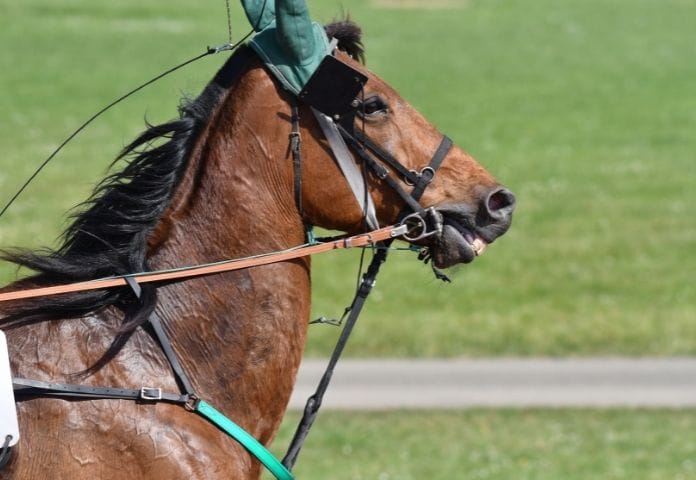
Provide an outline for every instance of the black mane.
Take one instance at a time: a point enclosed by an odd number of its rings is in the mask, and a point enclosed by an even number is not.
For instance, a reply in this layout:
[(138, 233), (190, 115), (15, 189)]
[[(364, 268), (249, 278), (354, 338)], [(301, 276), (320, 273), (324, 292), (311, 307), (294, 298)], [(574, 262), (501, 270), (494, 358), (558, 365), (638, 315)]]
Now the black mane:
[[(149, 125), (146, 131), (124, 148), (115, 161), (124, 160), (128, 163), (123, 170), (112, 174), (99, 183), (88, 200), (77, 207), (72, 223), (61, 236), (62, 244), (59, 248), (34, 251), (20, 250), (1, 252), (0, 258), (38, 272), (25, 280), (39, 287), (147, 271), (147, 239), (167, 207), (186, 167), (192, 149), (225, 92), (234, 84), (252, 56), (251, 49), (244, 46), (235, 52), (196, 99), (182, 102), (179, 110), (181, 118), (159, 125)], [(111, 289), (44, 297), (14, 304), (0, 322), (6, 326), (30, 323), (50, 319), (75, 317), (85, 315), (113, 304), (125, 313), (123, 323), (109, 351), (94, 369), (97, 369), (120, 348), (137, 326), (145, 322), (156, 306), (156, 288), (143, 284), (140, 300), (127, 288)], [(327, 35), (339, 39), (339, 48), (355, 58), (362, 60), (364, 53), (360, 38), (361, 29), (348, 19), (331, 23), (326, 27)]]
[[(191, 101), (181, 101), (178, 119), (159, 125), (151, 126), (122, 150), (114, 162), (124, 159), (127, 163), (124, 169), (110, 175), (100, 182), (88, 200), (77, 207), (71, 224), (61, 236), (62, 244), (59, 248), (34, 251), (20, 250), (2, 252), (1, 258), (38, 272), (25, 280), (37, 286), (62, 284), (110, 276), (147, 271), (147, 239), (167, 207), (187, 165), (191, 150), (214, 110), (229, 87), (234, 83), (250, 56), (250, 49), (242, 47), (230, 58), (198, 97)], [(48, 319), (74, 317), (87, 314), (109, 305), (115, 305), (125, 312), (124, 322), (113, 348), (120, 348), (134, 328), (143, 323), (156, 306), (156, 293), (154, 287), (143, 285), (141, 299), (137, 300), (128, 288), (103, 290), (45, 297), (15, 304), (9, 310), (9, 315), (1, 321), (5, 324), (24, 324)]]

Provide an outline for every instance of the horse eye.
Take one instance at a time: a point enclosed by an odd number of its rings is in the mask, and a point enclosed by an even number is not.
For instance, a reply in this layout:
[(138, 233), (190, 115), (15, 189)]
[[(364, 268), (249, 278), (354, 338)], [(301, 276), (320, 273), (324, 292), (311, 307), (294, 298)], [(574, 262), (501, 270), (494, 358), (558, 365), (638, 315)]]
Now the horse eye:
[(381, 97), (377, 96), (372, 96), (362, 102), (362, 104), (359, 110), (360, 113), (366, 116), (371, 116), (380, 113), (386, 113), (388, 109), (388, 105), (386, 103)]

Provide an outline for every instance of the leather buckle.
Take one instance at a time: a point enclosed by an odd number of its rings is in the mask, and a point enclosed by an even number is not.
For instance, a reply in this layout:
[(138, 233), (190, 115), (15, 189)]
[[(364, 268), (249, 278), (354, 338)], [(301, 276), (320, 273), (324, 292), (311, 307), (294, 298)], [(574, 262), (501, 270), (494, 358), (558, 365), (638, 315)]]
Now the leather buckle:
[(162, 392), (161, 388), (151, 387), (142, 387), (140, 392), (140, 396), (141, 400), (152, 401), (157, 401), (162, 399)]

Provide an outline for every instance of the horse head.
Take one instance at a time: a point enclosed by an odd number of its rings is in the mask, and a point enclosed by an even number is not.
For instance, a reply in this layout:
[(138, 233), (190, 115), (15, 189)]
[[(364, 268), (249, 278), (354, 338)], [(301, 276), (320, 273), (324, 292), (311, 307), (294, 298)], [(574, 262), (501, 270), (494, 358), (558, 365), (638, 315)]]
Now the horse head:
[[(397, 188), (380, 174), (363, 165), (369, 193), (374, 201), (378, 221), (382, 226), (393, 223), (415, 208), (406, 204), (398, 189), (412, 194), (414, 180), (403, 174), (404, 170), (415, 176), (428, 176), (420, 203), (422, 208), (434, 208), (442, 217), (443, 226), (438, 234), (415, 243), (427, 247), (435, 265), (441, 268), (471, 261), (509, 228), (515, 204), (515, 195), (503, 186), (473, 158), (456, 146), (446, 151), (436, 170), (431, 169), (430, 163), (441, 145), (443, 136), (389, 85), (359, 62), (362, 52), (359, 27), (346, 21), (328, 26), (329, 36), (340, 36), (338, 58), (367, 77), (363, 90), (353, 103), (354, 111), (346, 115), (348, 121), (336, 118), (349, 130), (353, 129), (360, 139), (367, 139), (378, 153), (368, 152), (397, 184)], [(352, 233), (364, 228), (364, 211), (355, 200), (334, 159), (335, 154), (306, 107), (303, 117), (310, 117), (306, 129), (314, 141), (306, 142), (309, 160), (304, 166), (303, 207), (307, 222)], [(379, 157), (381, 153), (399, 165), (388, 164)]]
[[(35, 270), (37, 274), (5, 290), (71, 282), (266, 253), (303, 243), (307, 224), (354, 233), (399, 222), (411, 213), (432, 217), (426, 228), (435, 234), (413, 241), (426, 248), (438, 268), (469, 262), (509, 228), (516, 198), (478, 163), (444, 137), (390, 87), (358, 61), (362, 51), (358, 26), (344, 22), (327, 27), (328, 35), (338, 39), (337, 59), (367, 81), (348, 107), (328, 116), (297, 100), (248, 47), (241, 47), (226, 63), (198, 98), (182, 106), (180, 119), (150, 128), (123, 150), (129, 165), (102, 182), (66, 231), (63, 245), (54, 251), (5, 253), (4, 258)], [(2, 308), (0, 323), (7, 331), (13, 375), (48, 382), (72, 382), (79, 371), (89, 376), (91, 385), (148, 386), (147, 392), (180, 388), (167, 358), (176, 355), (190, 379), (191, 388), (267, 445), (274, 437), (288, 401), (302, 354), (310, 308), (309, 261), (300, 259), (156, 286), (144, 285), (138, 299), (130, 288), (107, 289), (15, 302)], [(216, 428), (177, 405), (121, 402), (102, 409), (103, 401), (63, 402), (33, 394), (19, 401), (21, 429), (29, 440), (3, 473), (5, 478), (98, 478), (106, 472), (113, 479), (187, 478), (204, 475), (208, 478), (260, 478), (260, 465)], [(343, 153), (358, 171), (363, 193), (356, 196), (336, 159), (336, 144), (346, 144)], [(172, 343), (166, 356), (143, 324), (160, 324)], [(34, 461), (48, 452), (56, 460), (43, 466)], [(133, 435), (134, 425), (145, 434)]]

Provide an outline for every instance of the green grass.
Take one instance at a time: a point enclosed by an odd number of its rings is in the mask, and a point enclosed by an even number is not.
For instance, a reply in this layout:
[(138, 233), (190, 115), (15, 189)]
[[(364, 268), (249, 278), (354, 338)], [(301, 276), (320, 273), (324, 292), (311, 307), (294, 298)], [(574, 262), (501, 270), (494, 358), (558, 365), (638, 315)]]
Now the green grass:
[[(691, 210), (696, 203), (696, 61), (696, 31), (693, 27), (694, 0), (484, 0), (453, 0), (430, 3), (430, 8), (401, 8), (418, 2), (363, 0), (344, 5), (364, 28), (369, 66), (518, 194), (519, 205), (511, 231), (473, 264), (452, 272), (453, 285), (440, 284), (411, 254), (395, 253), (385, 268), (347, 353), (356, 356), (553, 355), (629, 354), (688, 355), (696, 353), (696, 217)], [(82, 0), (0, 2), (2, 53), (0, 57), (0, 108), (4, 115), (0, 132), (0, 201), (9, 196), (55, 145), (92, 112), (142, 81), (226, 38), (224, 2), (89, 2)], [(144, 116), (155, 123), (172, 117), (182, 92), (197, 93), (223, 59), (217, 56), (185, 69), (105, 115), (58, 158), (0, 222), (0, 245), (50, 245), (64, 224), (64, 212), (84, 198), (120, 148), (142, 129)], [(357, 263), (355, 254), (329, 254), (314, 260), (314, 300), (316, 316), (340, 314), (354, 285)], [(338, 332), (328, 327), (313, 327), (307, 353), (324, 355)], [(328, 20), (342, 12), (340, 2), (309, 2), (317, 19)], [(246, 28), (235, 5), (235, 37)], [(10, 280), (13, 268), (2, 266), (0, 279)]]
[[(696, 427), (696, 413), (692, 411), (646, 410), (478, 410), (459, 412), (322, 413), (296, 465), (296, 476), (304, 480), (321, 479), (342, 480), (481, 479), (585, 480), (590, 479), (683, 480), (696, 478), (696, 443), (693, 432)], [(279, 456), (283, 454), (297, 419), (297, 415), (289, 415), (273, 448)]]

